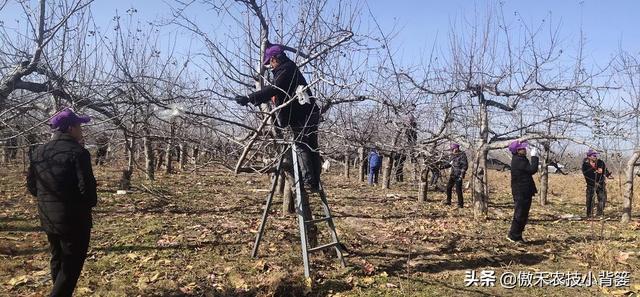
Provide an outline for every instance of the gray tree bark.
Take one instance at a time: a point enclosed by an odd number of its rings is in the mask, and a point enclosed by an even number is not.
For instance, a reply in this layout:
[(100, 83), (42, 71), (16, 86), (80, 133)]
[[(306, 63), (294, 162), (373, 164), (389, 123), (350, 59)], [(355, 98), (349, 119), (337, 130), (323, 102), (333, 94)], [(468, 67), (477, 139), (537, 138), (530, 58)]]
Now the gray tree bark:
[(427, 201), (428, 191), (428, 170), (424, 170), (422, 174), (420, 176), (419, 188), (418, 201), (421, 202), (425, 202)]
[(365, 182), (366, 167), (365, 160), (366, 156), (364, 147), (360, 147), (358, 150), (359, 156), (359, 177), (358, 177), (360, 182)]
[(546, 205), (547, 203), (548, 195), (549, 173), (548, 167), (550, 160), (549, 161), (550, 153), (550, 145), (548, 141), (543, 143), (544, 151), (542, 157), (542, 165), (540, 179), (540, 205)]
[(632, 204), (634, 188), (634, 171), (637, 164), (640, 159), (640, 150), (636, 150), (627, 163), (625, 171), (625, 177), (623, 199), (623, 211), (621, 219), (621, 223), (626, 223), (630, 222), (631, 218), (632, 208)]
[(383, 177), (382, 188), (385, 189), (390, 189), (390, 185), (391, 181), (393, 166), (393, 157), (394, 153), (393, 152), (384, 157), (386, 159), (383, 165)]
[(143, 139), (144, 150), (145, 156), (145, 162), (146, 178), (149, 180), (154, 180), (155, 176), (155, 158), (153, 149), (153, 145), (152, 141), (150, 137), (148, 128), (145, 128), (145, 135)]
[(350, 165), (349, 152), (345, 152), (344, 157), (345, 158), (344, 163), (344, 175), (348, 180), (350, 177)]

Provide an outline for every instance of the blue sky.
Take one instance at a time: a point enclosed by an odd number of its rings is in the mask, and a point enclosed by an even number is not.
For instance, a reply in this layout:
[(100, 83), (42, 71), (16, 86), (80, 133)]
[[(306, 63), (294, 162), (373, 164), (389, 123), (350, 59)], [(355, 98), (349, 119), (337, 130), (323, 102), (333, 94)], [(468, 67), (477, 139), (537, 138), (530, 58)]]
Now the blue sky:
[[(502, 10), (508, 22), (516, 23), (519, 19), (530, 25), (538, 25), (544, 18), (548, 23), (550, 14), (554, 24), (561, 22), (561, 36), (566, 44), (578, 45), (581, 27), (586, 38), (586, 58), (592, 58), (590, 62), (603, 63), (621, 47), (633, 53), (640, 53), (640, 18), (636, 15), (640, 8), (640, 1), (610, 1), (542, 0), (528, 1), (502, 1)], [(400, 52), (407, 58), (426, 48), (430, 48), (437, 36), (439, 45), (446, 41), (451, 23), (462, 19), (460, 18), (473, 16), (477, 8), (482, 11), (489, 5), (500, 6), (500, 1), (467, 1), (463, 0), (429, 1), (369, 1), (369, 6), (380, 23), (387, 27), (397, 25), (401, 30), (396, 40), (400, 43)]]
[[(508, 23), (517, 24), (519, 19), (529, 25), (539, 24), (544, 18), (548, 23), (550, 14), (554, 23), (561, 22), (561, 35), (564, 43), (576, 46), (578, 42), (581, 27), (586, 38), (586, 52), (587, 62), (600, 63), (616, 53), (620, 47), (633, 53), (640, 53), (640, 18), (636, 15), (640, 8), (640, 1), (627, 0), (619, 1), (538, 0), (534, 1), (467, 1), (463, 0), (431, 1), (403, 0), (388, 1), (384, 0), (369, 0), (364, 4), (369, 6), (373, 14), (386, 31), (395, 26), (399, 30), (394, 45), (397, 52), (404, 60), (418, 56), (430, 49), (436, 39), (438, 44), (446, 44), (451, 23), (466, 17), (473, 17), (476, 11), (484, 11), (488, 6), (501, 7)], [(99, 24), (107, 25), (117, 10), (122, 16), (128, 8), (135, 7), (138, 11), (138, 17), (143, 20), (154, 20), (168, 15), (169, 11), (167, 4), (175, 4), (171, 0), (144, 0), (96, 0), (92, 5), (92, 10)], [(0, 13), (0, 19), (9, 24), (21, 11), (15, 3), (9, 3)], [(205, 12), (197, 17), (201, 21), (216, 21)], [(367, 13), (363, 12), (365, 19)]]
[[(384, 29), (388, 31), (395, 27), (397, 34), (391, 46), (399, 59), (406, 64), (411, 64), (421, 57), (427, 56), (435, 41), (438, 48), (446, 47), (451, 24), (466, 18), (472, 18), (479, 14), (481, 19), (488, 7), (501, 8), (507, 23), (517, 31), (520, 24), (531, 26), (538, 25), (543, 19), (547, 23), (561, 24), (560, 35), (563, 45), (570, 49), (578, 46), (581, 29), (586, 39), (585, 55), (587, 67), (605, 64), (620, 48), (636, 55), (640, 52), (640, 18), (637, 14), (640, 9), (640, 1), (631, 0), (619, 1), (538, 0), (494, 1), (449, 0), (390, 0), (362, 0)], [(104, 32), (109, 32), (112, 18), (117, 12), (121, 15), (126, 15), (126, 10), (133, 7), (137, 9), (137, 18), (142, 21), (151, 21), (168, 17), (170, 12), (168, 4), (176, 4), (171, 0), (96, 0), (92, 5), (92, 11), (97, 22)], [(205, 11), (191, 10), (189, 16), (203, 27), (209, 34), (216, 35), (233, 29), (233, 23), (218, 19), (213, 11)], [(14, 0), (10, 0), (9, 4), (0, 11), (0, 20), (8, 27), (16, 27), (14, 20), (21, 17), (22, 11)], [(178, 36), (185, 42), (177, 42), (186, 50), (190, 44), (200, 44), (192, 39), (189, 34)], [(167, 30), (164, 37), (175, 38), (174, 30)], [(364, 9), (361, 16), (366, 20), (369, 12)], [(31, 0), (32, 6), (36, 6), (37, 1)], [(459, 30), (466, 30), (460, 26)]]

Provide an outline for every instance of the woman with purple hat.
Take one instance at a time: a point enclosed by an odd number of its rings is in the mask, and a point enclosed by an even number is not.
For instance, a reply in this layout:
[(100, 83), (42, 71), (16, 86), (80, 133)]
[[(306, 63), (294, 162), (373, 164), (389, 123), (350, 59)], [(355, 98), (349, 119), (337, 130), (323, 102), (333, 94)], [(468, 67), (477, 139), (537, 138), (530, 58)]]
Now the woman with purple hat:
[(71, 296), (81, 272), (88, 250), (92, 225), (92, 209), (97, 203), (96, 181), (93, 174), (89, 151), (80, 144), (83, 138), (81, 124), (89, 122), (89, 117), (79, 116), (70, 109), (64, 109), (51, 118), (50, 125), (54, 132), (51, 140), (47, 143), (36, 148), (30, 156), (30, 164), (27, 179), (27, 186), (30, 193), (37, 198), (39, 215), (42, 229), (46, 232), (50, 246), (51, 258), (51, 275), (53, 282), (53, 288), (50, 296)]
[(508, 148), (512, 155), (511, 170), (511, 188), (514, 201), (514, 213), (512, 222), (507, 239), (512, 242), (525, 243), (522, 234), (528, 221), (528, 218), (533, 196), (538, 192), (533, 179), (533, 175), (537, 172), (539, 163), (538, 152), (535, 147), (531, 149), (531, 161), (526, 157), (528, 142), (516, 140), (511, 143)]
[(451, 167), (451, 171), (446, 189), (446, 201), (443, 203), (450, 206), (452, 198), (452, 191), (455, 185), (456, 191), (458, 208), (463, 208), (463, 195), (462, 184), (468, 168), (468, 160), (466, 154), (460, 150), (460, 145), (457, 143), (453, 143), (449, 146), (451, 151), (450, 162), (444, 168)]
[(275, 106), (280, 106), (297, 96), (298, 100), (293, 100), (290, 104), (280, 110), (277, 115), (279, 127), (291, 127), (295, 140), (299, 147), (301, 163), (301, 169), (306, 190), (317, 191), (319, 186), (321, 166), (320, 155), (318, 151), (318, 141), (317, 132), (320, 116), (319, 109), (312, 94), (310, 89), (306, 88), (307, 82), (295, 63), (286, 56), (283, 45), (274, 44), (268, 47), (265, 52), (263, 64), (270, 66), (273, 78), (270, 85), (266, 86), (261, 89), (246, 96), (236, 96), (235, 101), (244, 107), (249, 103), (256, 105), (270, 102)]
[(606, 187), (605, 178), (612, 178), (612, 174), (608, 171), (604, 162), (598, 158), (598, 153), (591, 149), (589, 149), (583, 162), (582, 167), (582, 172), (585, 178), (586, 184), (586, 211), (587, 217), (591, 217), (593, 209), (593, 196), (596, 195), (597, 199), (597, 216), (603, 216), (606, 200)]

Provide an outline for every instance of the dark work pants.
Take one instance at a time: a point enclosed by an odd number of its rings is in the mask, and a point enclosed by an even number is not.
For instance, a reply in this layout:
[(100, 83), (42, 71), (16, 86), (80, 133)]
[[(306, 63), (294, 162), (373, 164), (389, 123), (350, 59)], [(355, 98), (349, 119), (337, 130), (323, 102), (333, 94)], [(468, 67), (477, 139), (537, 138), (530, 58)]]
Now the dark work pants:
[(378, 182), (379, 173), (380, 169), (380, 166), (376, 167), (370, 167), (369, 172), (368, 180), (370, 185), (377, 184)]
[(597, 198), (596, 211), (598, 216), (603, 215), (603, 211), (605, 206), (606, 200), (606, 190), (604, 185), (587, 185), (586, 192), (586, 209), (587, 217), (592, 216), (593, 206), (593, 200), (594, 194)]
[(90, 228), (82, 234), (75, 234), (71, 236), (62, 236), (50, 233), (47, 233), (47, 235), (50, 246), (51, 257), (50, 264), (53, 287), (50, 296), (71, 296), (74, 290), (82, 269), (86, 257), (90, 239)]
[(431, 174), (431, 179), (430, 183), (432, 186), (436, 186), (439, 178), (440, 178), (440, 170), (438, 169), (432, 169), (430, 170)]
[(514, 240), (518, 240), (522, 239), (522, 234), (528, 221), (529, 213), (532, 201), (532, 195), (514, 195), (514, 213), (512, 222), (511, 227), (509, 233), (509, 237)]
[(453, 186), (454, 188), (455, 185), (458, 202), (458, 207), (463, 207), (463, 198), (462, 183), (462, 179), (459, 179), (453, 176), (452, 175), (449, 179), (446, 190), (447, 199), (446, 202), (447, 204), (451, 204)]
[(306, 123), (299, 125), (292, 125), (291, 128), (294, 135), (294, 139), (296, 143), (296, 147), (300, 164), (300, 169), (304, 183), (316, 188), (318, 187), (320, 181), (321, 161), (320, 154), (318, 150), (318, 132), (319, 114), (314, 112), (310, 115), (309, 119)]

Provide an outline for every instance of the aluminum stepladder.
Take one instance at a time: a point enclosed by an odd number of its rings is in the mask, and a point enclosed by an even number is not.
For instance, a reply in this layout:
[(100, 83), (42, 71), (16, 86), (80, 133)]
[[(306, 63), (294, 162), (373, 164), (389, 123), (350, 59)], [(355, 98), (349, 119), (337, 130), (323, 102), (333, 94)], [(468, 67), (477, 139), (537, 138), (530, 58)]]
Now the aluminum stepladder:
[[(345, 261), (342, 252), (342, 245), (339, 240), (325, 193), (321, 181), (319, 185), (319, 193), (321, 204), (323, 209), (324, 217), (306, 220), (304, 216), (305, 211), (311, 213), (310, 209), (306, 211), (305, 207), (309, 207), (310, 203), (305, 204), (303, 199), (310, 199), (309, 193), (303, 193), (304, 188), (302, 182), (302, 178), (299, 165), (297, 149), (294, 142), (288, 142), (283, 153), (279, 159), (277, 167), (272, 178), (270, 191), (267, 197), (261, 221), (252, 252), (252, 257), (257, 258), (258, 249), (264, 232), (267, 219), (280, 174), (283, 169), (283, 160), (286, 156), (288, 146), (290, 149), (294, 174), (295, 204), (296, 215), (298, 221), (304, 270), (305, 277), (310, 278), (310, 272), (309, 253), (333, 247), (342, 266), (345, 267)], [(318, 224), (316, 223), (326, 222), (333, 242), (313, 247), (309, 247), (308, 232), (308, 226)]]

